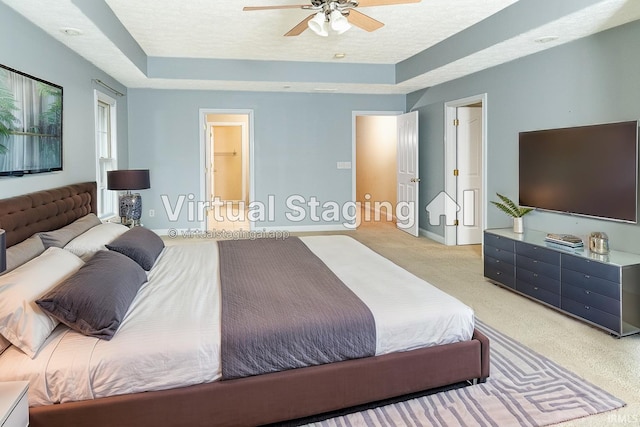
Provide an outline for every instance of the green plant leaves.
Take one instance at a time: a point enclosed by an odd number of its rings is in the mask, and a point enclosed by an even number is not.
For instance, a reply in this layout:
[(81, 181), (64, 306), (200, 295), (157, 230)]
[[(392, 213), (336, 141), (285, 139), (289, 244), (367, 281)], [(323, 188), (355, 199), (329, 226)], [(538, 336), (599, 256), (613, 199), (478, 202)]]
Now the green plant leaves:
[(534, 209), (525, 207), (520, 207), (507, 197), (498, 193), (496, 193), (498, 197), (502, 202), (491, 201), (496, 207), (506, 214), (512, 217), (521, 217), (532, 211)]

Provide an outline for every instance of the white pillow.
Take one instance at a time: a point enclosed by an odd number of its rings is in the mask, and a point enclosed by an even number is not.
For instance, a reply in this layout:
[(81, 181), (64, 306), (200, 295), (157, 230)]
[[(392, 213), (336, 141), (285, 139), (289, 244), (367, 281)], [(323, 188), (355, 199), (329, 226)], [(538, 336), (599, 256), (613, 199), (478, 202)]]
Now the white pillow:
[(101, 224), (101, 222), (94, 213), (90, 213), (61, 228), (50, 231), (36, 233), (41, 239), (45, 248), (54, 247), (62, 248), (73, 239), (91, 228)]
[(43, 253), (45, 248), (39, 236), (34, 235), (29, 238), (6, 249), (6, 259), (7, 269), (4, 273), (0, 273), (0, 275), (8, 273), (21, 265)]
[(111, 242), (130, 229), (122, 224), (112, 223), (103, 223), (92, 228), (83, 233), (69, 242), (64, 248), (86, 261), (97, 252), (100, 250), (106, 250), (105, 245)]
[(51, 247), (42, 254), (3, 276), (0, 276), (0, 334), (30, 357), (34, 358), (39, 349), (59, 322), (44, 313), (34, 301), (40, 297), (75, 272), (84, 264), (82, 260), (70, 252), (60, 248)]

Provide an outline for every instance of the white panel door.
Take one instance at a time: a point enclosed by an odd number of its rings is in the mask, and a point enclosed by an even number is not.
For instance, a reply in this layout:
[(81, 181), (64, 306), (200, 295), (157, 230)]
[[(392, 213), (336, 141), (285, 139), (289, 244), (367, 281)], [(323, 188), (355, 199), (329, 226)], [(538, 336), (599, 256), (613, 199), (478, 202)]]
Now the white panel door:
[(482, 187), (482, 108), (474, 107), (458, 107), (457, 112), (458, 123), (457, 130), (457, 165), (458, 173), (456, 191), (457, 195), (456, 200), (460, 208), (458, 212), (457, 245), (478, 244), (482, 243), (482, 195), (481, 191)]
[(398, 116), (397, 123), (398, 134), (397, 143), (397, 160), (398, 164), (397, 171), (397, 205), (396, 209), (397, 225), (398, 228), (414, 236), (418, 236), (418, 215), (419, 211), (418, 196), (419, 184), (418, 171), (418, 112), (412, 112)]

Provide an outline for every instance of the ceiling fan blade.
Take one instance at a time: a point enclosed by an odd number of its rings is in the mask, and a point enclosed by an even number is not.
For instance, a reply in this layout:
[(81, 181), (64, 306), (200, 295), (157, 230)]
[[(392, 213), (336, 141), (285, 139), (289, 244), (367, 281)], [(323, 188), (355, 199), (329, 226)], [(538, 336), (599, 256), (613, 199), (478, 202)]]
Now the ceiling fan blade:
[(422, 0), (358, 0), (358, 7), (368, 7), (377, 6), (392, 5), (403, 4), (414, 3), (418, 3)]
[(294, 27), (288, 32), (284, 35), (287, 36), (298, 36), (308, 28), (308, 23), (315, 15), (316, 14), (311, 14), (313, 15), (310, 15)]
[(279, 6), (248, 6), (243, 8), (243, 11), (253, 11), (264, 10), (285, 9), (301, 9), (310, 5), (281, 5)]
[(356, 10), (351, 9), (347, 18), (351, 24), (370, 32), (377, 30), (385, 25), (381, 22), (376, 20)]

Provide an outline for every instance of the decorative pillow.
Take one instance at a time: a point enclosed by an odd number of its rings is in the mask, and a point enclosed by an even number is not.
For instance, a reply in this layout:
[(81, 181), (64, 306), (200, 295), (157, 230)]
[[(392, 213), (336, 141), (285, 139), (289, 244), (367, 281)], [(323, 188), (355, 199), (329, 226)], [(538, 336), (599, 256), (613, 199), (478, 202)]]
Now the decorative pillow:
[(106, 250), (105, 245), (109, 243), (124, 233), (129, 230), (125, 225), (114, 223), (102, 223), (88, 230), (69, 242), (64, 248), (70, 251), (85, 261), (86, 261), (97, 252), (101, 250)]
[(59, 229), (51, 231), (37, 233), (46, 248), (53, 247), (63, 248), (68, 242), (91, 228), (101, 224), (101, 222), (94, 213), (90, 213), (68, 225)]
[(143, 227), (133, 227), (105, 247), (111, 250), (116, 251), (129, 257), (138, 263), (144, 270), (148, 271), (152, 268), (155, 261), (164, 248), (164, 243), (158, 235), (151, 231)]
[(13, 270), (23, 264), (43, 253), (46, 250), (41, 240), (36, 234), (20, 243), (7, 248), (6, 253), (6, 262), (7, 268), (3, 274)]
[(36, 302), (43, 310), (71, 328), (83, 334), (106, 340), (110, 340), (116, 332), (129, 307), (140, 287), (147, 279), (146, 274), (140, 266), (129, 258), (117, 252), (105, 251), (99, 251), (80, 268), (75, 274), (64, 281)]
[(35, 302), (40, 296), (77, 271), (82, 266), (83, 261), (73, 254), (60, 248), (49, 248), (42, 254), (12, 271), (0, 277), (0, 334), (33, 359), (39, 349), (58, 323), (39, 308)]

